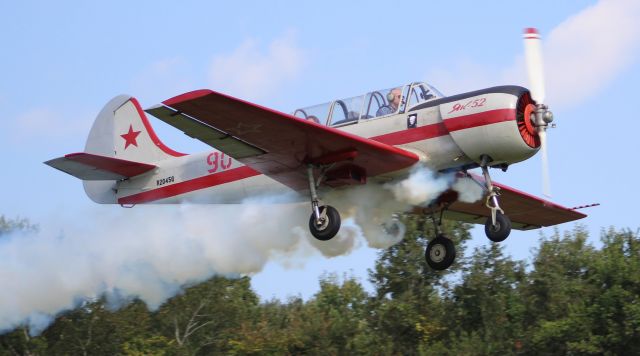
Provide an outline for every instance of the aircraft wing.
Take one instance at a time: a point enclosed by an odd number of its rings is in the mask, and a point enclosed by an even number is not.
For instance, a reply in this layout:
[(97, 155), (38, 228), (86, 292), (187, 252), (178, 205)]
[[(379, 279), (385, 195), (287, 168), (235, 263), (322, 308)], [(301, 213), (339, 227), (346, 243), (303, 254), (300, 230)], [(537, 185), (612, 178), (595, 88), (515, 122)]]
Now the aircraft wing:
[[(501, 194), (499, 197), (500, 206), (511, 220), (513, 229), (526, 230), (551, 226), (581, 219), (587, 216), (573, 209), (564, 207), (554, 203), (523, 192), (505, 185), (493, 182), (493, 184), (501, 189)], [(490, 215), (490, 211), (485, 205), (485, 197), (479, 201), (474, 203), (465, 203), (458, 201), (451, 204), (444, 217), (448, 219), (480, 224), (484, 224)], [(483, 178), (475, 175), (474, 178), (479, 181), (484, 182)]]
[(238, 160), (244, 164), (296, 190), (308, 189), (308, 181), (305, 168), (308, 163), (327, 165), (334, 164), (328, 173), (328, 186), (331, 182), (364, 181), (366, 177), (375, 176), (407, 168), (418, 161), (418, 156), (408, 151), (299, 118), (209, 90), (199, 90), (180, 95), (165, 101), (160, 105), (145, 110), (150, 114)]

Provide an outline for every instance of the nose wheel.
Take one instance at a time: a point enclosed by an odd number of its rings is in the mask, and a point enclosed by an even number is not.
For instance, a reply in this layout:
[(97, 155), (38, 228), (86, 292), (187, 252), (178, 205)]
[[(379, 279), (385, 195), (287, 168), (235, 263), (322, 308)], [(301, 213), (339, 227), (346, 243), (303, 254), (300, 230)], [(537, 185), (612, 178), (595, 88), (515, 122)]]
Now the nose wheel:
[(440, 233), (437, 237), (429, 242), (425, 251), (425, 258), (428, 265), (435, 270), (444, 270), (451, 266), (454, 261), (456, 254), (454, 243), (448, 238), (441, 234)]
[[(432, 269), (440, 271), (447, 269), (452, 265), (455, 259), (456, 255), (455, 245), (454, 242), (441, 233), (442, 216), (443, 210), (441, 212), (440, 218), (438, 222), (432, 212), (430, 217), (434, 224), (435, 233), (436, 237), (429, 242), (425, 250), (425, 259), (427, 263)], [(422, 225), (423, 231), (424, 229), (424, 225)]]

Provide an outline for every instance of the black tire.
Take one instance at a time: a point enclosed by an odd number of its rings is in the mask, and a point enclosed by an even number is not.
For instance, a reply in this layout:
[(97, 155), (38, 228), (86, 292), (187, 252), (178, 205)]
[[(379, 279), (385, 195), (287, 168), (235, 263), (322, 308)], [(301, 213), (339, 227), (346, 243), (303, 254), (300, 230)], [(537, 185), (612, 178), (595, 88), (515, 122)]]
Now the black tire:
[(496, 242), (501, 242), (505, 240), (509, 235), (511, 231), (511, 222), (509, 218), (505, 215), (499, 212), (496, 212), (496, 224), (497, 225), (493, 226), (491, 217), (488, 218), (485, 224), (485, 231), (486, 235), (491, 241)]
[(439, 234), (436, 238), (429, 242), (425, 251), (425, 258), (428, 265), (435, 270), (445, 270), (454, 262), (456, 253), (453, 241)]
[(326, 219), (319, 227), (316, 223), (314, 214), (312, 213), (310, 217), (309, 224), (309, 228), (312, 235), (317, 239), (323, 241), (327, 241), (333, 238), (337, 234), (339, 230), (341, 225), (341, 221), (340, 216), (337, 210), (330, 206), (322, 206), (319, 208), (321, 215), (326, 209)]

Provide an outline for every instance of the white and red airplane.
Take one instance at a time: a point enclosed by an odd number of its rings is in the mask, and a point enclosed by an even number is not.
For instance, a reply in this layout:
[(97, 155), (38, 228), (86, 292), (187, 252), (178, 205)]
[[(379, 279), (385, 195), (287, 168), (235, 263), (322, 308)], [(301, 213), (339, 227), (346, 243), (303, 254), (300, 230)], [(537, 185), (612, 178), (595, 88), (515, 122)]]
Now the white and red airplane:
[[(416, 214), (441, 215), (436, 228), (443, 218), (485, 224), (486, 235), (493, 241), (503, 241), (513, 228), (524, 230), (550, 226), (583, 218), (584, 214), (491, 181), (489, 168), (506, 169), (509, 165), (531, 158), (542, 146), (545, 163), (545, 132), (553, 117), (544, 104), (544, 90), (538, 32), (529, 28), (525, 32), (525, 45), (532, 91), (518, 86), (499, 86), (447, 97), (426, 83), (415, 83), (296, 110), (292, 116), (209, 90), (199, 90), (176, 96), (144, 111), (136, 99), (129, 96), (116, 96), (99, 113), (89, 134), (84, 152), (69, 154), (44, 163), (81, 179), (88, 196), (97, 203), (127, 206), (148, 203), (178, 203), (186, 201), (213, 203), (240, 203), (248, 197), (266, 193), (295, 192), (311, 201), (309, 229), (318, 240), (329, 240), (339, 231), (341, 222), (339, 212), (331, 206), (322, 204), (318, 195), (332, 189), (347, 189), (352, 186), (367, 184), (377, 185), (406, 178), (415, 164), (422, 164), (438, 172), (451, 171), (473, 179), (485, 189), (485, 199), (476, 203), (462, 203), (454, 191), (449, 190), (435, 200), (415, 209)], [(212, 147), (212, 151), (188, 155), (171, 150), (159, 140), (146, 117), (145, 111)], [(450, 266), (455, 256), (455, 248), (451, 240), (439, 233), (429, 243), (425, 252), (426, 260), (431, 267), (441, 270)], [(467, 169), (482, 168), (483, 177), (470, 174)]]

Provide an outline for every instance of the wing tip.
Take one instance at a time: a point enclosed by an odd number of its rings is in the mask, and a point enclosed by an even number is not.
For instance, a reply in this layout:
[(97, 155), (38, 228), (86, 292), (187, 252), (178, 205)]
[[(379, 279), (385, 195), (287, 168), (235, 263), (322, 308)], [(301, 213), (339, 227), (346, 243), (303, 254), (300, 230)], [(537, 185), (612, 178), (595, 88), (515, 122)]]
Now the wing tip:
[(182, 102), (199, 98), (213, 93), (213, 91), (209, 89), (199, 89), (201, 90), (196, 90), (178, 95), (168, 99), (161, 103), (167, 106), (172, 106), (178, 104)]

